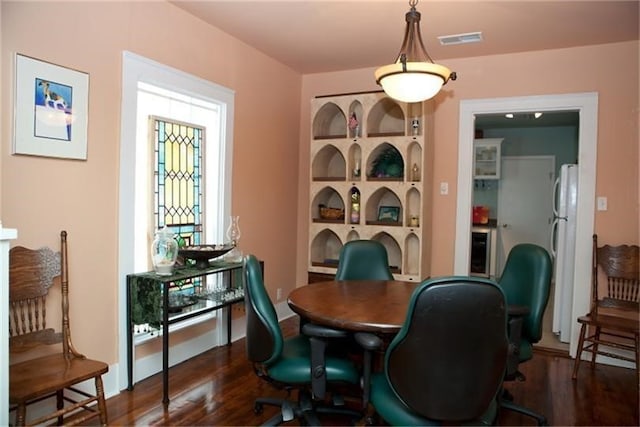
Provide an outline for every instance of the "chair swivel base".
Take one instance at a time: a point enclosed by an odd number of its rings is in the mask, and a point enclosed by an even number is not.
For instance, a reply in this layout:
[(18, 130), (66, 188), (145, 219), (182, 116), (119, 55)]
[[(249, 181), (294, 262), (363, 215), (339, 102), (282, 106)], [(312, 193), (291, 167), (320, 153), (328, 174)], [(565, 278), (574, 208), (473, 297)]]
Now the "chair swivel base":
[(534, 418), (537, 422), (537, 426), (547, 426), (548, 424), (546, 417), (531, 410), (523, 407), (516, 404), (511, 401), (505, 399), (501, 399), (500, 404), (502, 408), (508, 409), (522, 414)]
[(256, 399), (254, 405), (254, 412), (258, 414), (262, 413), (264, 405), (280, 407), (280, 412), (262, 424), (265, 426), (275, 426), (294, 419), (298, 419), (306, 425), (314, 426), (321, 425), (319, 420), (316, 414), (326, 414), (344, 416), (352, 418), (354, 422), (362, 418), (362, 413), (355, 410), (333, 405), (328, 405), (314, 404), (308, 392), (299, 392), (298, 403), (287, 399), (271, 398), (265, 397)]

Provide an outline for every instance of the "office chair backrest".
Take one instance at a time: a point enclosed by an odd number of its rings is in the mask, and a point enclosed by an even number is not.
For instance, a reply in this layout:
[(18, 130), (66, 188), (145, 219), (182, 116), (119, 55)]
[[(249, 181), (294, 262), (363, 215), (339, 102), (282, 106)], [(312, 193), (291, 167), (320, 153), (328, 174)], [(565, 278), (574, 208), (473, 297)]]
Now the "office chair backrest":
[(393, 275), (389, 267), (388, 256), (386, 249), (380, 242), (373, 240), (354, 240), (346, 243), (341, 249), (338, 268), (336, 273), (335, 280), (393, 280)]
[(509, 253), (499, 284), (504, 291), (508, 305), (520, 305), (529, 307), (529, 314), (523, 319), (522, 336), (531, 343), (537, 343), (542, 338), (542, 329), (543, 317), (548, 301), (552, 276), (552, 263), (548, 252), (539, 245), (525, 243), (514, 246)]
[(388, 380), (397, 395), (411, 409), (426, 418), (453, 422), (477, 419), (488, 409), (501, 386), (506, 366), (508, 347), (506, 307), (503, 293), (496, 283), (487, 279), (471, 277), (444, 277), (423, 282), (414, 292), (410, 301), (406, 319), (401, 329), (389, 346), (385, 356), (385, 369)]
[(283, 346), (283, 338), (274, 307), (265, 288), (259, 263), (255, 255), (247, 255), (243, 261), (243, 273), (245, 285), (245, 304), (247, 321), (246, 332), (246, 346), (248, 359), (253, 362), (268, 365), (280, 356)]

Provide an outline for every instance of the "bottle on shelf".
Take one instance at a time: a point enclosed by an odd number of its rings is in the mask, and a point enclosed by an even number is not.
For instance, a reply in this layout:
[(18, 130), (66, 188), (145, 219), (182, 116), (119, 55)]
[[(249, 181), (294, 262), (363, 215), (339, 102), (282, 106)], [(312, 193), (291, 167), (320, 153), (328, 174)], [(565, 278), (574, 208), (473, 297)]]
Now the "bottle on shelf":
[(353, 170), (353, 177), (355, 178), (359, 178), (360, 176), (361, 170), (361, 166), (360, 159), (356, 159), (355, 162)]
[(419, 120), (418, 118), (414, 118), (411, 122), (412, 130), (412, 135), (414, 136), (418, 136), (420, 133), (420, 127)]
[(358, 224), (360, 221), (360, 191), (356, 187), (352, 187), (351, 192), (350, 190), (351, 207), (350, 222), (353, 224)]

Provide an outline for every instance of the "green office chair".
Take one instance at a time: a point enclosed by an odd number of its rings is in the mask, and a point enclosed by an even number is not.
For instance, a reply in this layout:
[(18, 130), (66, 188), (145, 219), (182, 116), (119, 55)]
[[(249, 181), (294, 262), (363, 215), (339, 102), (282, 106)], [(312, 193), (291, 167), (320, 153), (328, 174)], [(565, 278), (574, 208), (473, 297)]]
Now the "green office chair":
[(350, 410), (332, 405), (322, 405), (317, 402), (324, 403), (327, 385), (335, 383), (359, 385), (360, 376), (355, 366), (350, 360), (325, 354), (326, 340), (345, 337), (346, 332), (334, 330), (311, 324), (306, 325), (303, 329), (305, 334), (284, 339), (274, 307), (265, 289), (259, 262), (254, 255), (248, 255), (244, 258), (243, 273), (245, 284), (245, 304), (247, 320), (246, 333), (246, 348), (248, 359), (252, 362), (256, 375), (277, 387), (290, 391), (298, 389), (298, 401), (294, 402), (286, 399), (260, 398), (255, 400), (254, 412), (262, 413), (263, 405), (274, 405), (281, 408), (280, 413), (267, 421), (265, 425), (276, 425), (297, 418), (308, 425), (318, 425), (317, 413), (332, 413), (348, 416), (357, 421), (362, 416), (358, 411)]
[(346, 243), (342, 248), (340, 252), (338, 269), (336, 273), (335, 280), (394, 280), (393, 275), (389, 267), (388, 256), (386, 249), (380, 242), (372, 240), (354, 240)]
[[(477, 277), (453, 277), (428, 279), (415, 290), (410, 301), (405, 322), (386, 350), (384, 360), (384, 371), (370, 375), (370, 357), (365, 357), (364, 392), (363, 401), (371, 403), (377, 415), (390, 425), (431, 425), (468, 423), (490, 425), (497, 419), (498, 399), (505, 372), (508, 353), (507, 318), (504, 294), (495, 282)], [(358, 333), (355, 338), (365, 349), (368, 356), (383, 343), (379, 338), (369, 333)]]
[[(542, 338), (543, 317), (548, 301), (552, 276), (552, 261), (547, 251), (538, 245), (525, 243), (514, 246), (509, 253), (502, 276), (499, 281), (499, 286), (503, 289), (507, 302), (511, 306), (524, 306), (527, 312), (522, 315), (510, 317), (510, 340), (515, 345), (517, 350), (508, 366), (506, 380), (525, 380), (524, 376), (517, 369), (518, 364), (530, 360), (533, 356), (533, 345)], [(530, 410), (514, 404), (509, 393), (505, 393), (502, 406), (535, 418), (539, 425), (546, 425), (547, 421), (545, 417)]]

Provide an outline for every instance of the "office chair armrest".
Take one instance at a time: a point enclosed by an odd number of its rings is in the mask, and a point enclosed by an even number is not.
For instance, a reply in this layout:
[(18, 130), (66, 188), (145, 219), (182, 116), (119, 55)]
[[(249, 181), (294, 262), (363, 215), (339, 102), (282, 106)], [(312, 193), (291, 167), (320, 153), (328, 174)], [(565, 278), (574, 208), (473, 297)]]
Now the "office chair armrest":
[(311, 323), (305, 323), (302, 328), (303, 334), (309, 337), (311, 352), (310, 361), (311, 359), (311, 381), (312, 395), (314, 399), (324, 399), (326, 392), (326, 358), (325, 354), (328, 339), (344, 338), (348, 336), (348, 332), (329, 328)]
[(369, 351), (373, 351), (378, 349), (382, 347), (382, 341), (377, 335), (370, 333), (360, 332), (356, 333), (354, 337), (357, 343), (364, 349)]
[(324, 338), (345, 338), (350, 334), (346, 331), (342, 330), (333, 329), (323, 326), (311, 323), (305, 323), (302, 327), (302, 331), (304, 335), (311, 337)]
[(363, 400), (362, 398), (363, 409), (366, 410), (368, 405), (370, 393), (370, 386), (372, 366), (372, 353), (382, 348), (383, 342), (379, 337), (371, 333), (359, 332), (361, 333), (356, 333), (354, 337), (357, 343), (364, 349), (362, 385), (363, 393)]

